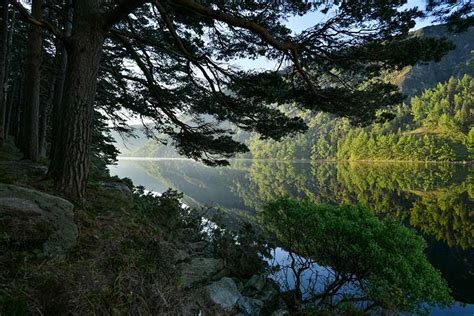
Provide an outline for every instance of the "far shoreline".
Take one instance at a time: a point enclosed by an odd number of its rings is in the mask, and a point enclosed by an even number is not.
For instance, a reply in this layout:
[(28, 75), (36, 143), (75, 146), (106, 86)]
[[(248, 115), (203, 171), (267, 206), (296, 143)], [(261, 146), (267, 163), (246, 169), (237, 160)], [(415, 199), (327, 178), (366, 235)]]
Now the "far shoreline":
[[(405, 163), (428, 164), (449, 164), (472, 165), (474, 161), (437, 161), (429, 160), (425, 161), (417, 160), (371, 160), (367, 159), (363, 160), (346, 160), (324, 159), (318, 159), (314, 160), (308, 159), (281, 159), (259, 158), (231, 158), (227, 161), (252, 161), (275, 162), (300, 163), (309, 163), (313, 162), (328, 163), (395, 163)], [(178, 157), (144, 157), (122, 156), (118, 156), (116, 160), (131, 161), (193, 161), (198, 162), (190, 158)]]

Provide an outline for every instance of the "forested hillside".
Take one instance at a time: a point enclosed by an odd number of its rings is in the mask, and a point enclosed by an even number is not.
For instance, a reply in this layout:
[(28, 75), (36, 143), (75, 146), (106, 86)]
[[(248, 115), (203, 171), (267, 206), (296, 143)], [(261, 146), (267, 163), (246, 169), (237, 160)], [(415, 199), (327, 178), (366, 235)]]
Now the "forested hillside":
[[(404, 104), (395, 109), (395, 119), (383, 124), (376, 124), (363, 128), (355, 128), (350, 125), (348, 120), (335, 117), (326, 113), (309, 114), (305, 116), (309, 129), (304, 135), (288, 138), (281, 142), (263, 141), (256, 136), (248, 141), (253, 158), (301, 159), (382, 160), (443, 161), (472, 160), (474, 136), (472, 129), (474, 122), (474, 84), (472, 78), (474, 74), (474, 29), (461, 33), (448, 33), (445, 26), (431, 26), (416, 31), (413, 35), (423, 37), (446, 37), (456, 45), (456, 49), (452, 50), (438, 62), (422, 63), (385, 75), (387, 80), (398, 85), (402, 93), (414, 98), (408, 98)], [(456, 78), (462, 78), (459, 82)]]
[(330, 115), (322, 113), (312, 116), (308, 120), (309, 129), (307, 133), (293, 138), (288, 138), (279, 143), (275, 142), (263, 141), (255, 137), (250, 140), (250, 148), (254, 158), (301, 159), (381, 160), (452, 161), (471, 160), (474, 153), (474, 79), (466, 74), (460, 80), (453, 77), (446, 83), (439, 83), (436, 87), (424, 91), (421, 96), (416, 96), (411, 99), (409, 105), (404, 104), (397, 107), (395, 119), (384, 123), (373, 124), (363, 128), (353, 128), (346, 119), (335, 118)]

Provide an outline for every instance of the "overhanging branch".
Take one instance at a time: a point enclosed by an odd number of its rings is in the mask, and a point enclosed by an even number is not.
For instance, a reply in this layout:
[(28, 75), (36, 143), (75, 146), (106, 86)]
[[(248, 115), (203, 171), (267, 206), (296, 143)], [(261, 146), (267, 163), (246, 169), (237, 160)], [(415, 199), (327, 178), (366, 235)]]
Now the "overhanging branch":
[(68, 41), (67, 37), (64, 36), (61, 31), (47, 21), (42, 19), (38, 19), (32, 16), (24, 6), (17, 1), (15, 0), (9, 0), (9, 1), (12, 5), (20, 14), (22, 16), (30, 23), (37, 26), (41, 27), (47, 30), (52, 33), (55, 37), (59, 39), (65, 43), (69, 42)]

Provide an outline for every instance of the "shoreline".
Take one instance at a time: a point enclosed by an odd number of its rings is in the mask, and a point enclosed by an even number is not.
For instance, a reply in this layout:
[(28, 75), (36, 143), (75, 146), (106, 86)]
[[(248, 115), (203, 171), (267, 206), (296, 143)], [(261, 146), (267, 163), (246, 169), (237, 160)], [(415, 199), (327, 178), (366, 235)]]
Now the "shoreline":
[[(360, 160), (344, 160), (322, 159), (313, 160), (309, 159), (281, 159), (259, 158), (232, 158), (226, 160), (231, 161), (253, 161), (276, 162), (299, 163), (310, 163), (314, 162), (327, 163), (405, 163), (428, 164), (451, 164), (472, 165), (474, 161), (443, 161), (429, 160), (425, 161), (415, 160), (372, 160), (368, 159)], [(123, 156), (119, 156), (116, 160), (131, 161), (196, 161), (190, 158), (172, 157), (143, 157)]]

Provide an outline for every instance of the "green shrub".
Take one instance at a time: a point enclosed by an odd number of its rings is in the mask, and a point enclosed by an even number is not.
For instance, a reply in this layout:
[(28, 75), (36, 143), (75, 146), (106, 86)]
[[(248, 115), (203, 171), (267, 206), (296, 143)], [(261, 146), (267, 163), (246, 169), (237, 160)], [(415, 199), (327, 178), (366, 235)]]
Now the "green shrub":
[[(361, 206), (342, 206), (318, 205), (306, 200), (296, 200), (288, 198), (282, 198), (266, 205), (260, 215), (267, 230), (275, 235), (285, 249), (316, 261), (320, 265), (330, 268), (334, 272), (328, 286), (318, 293), (313, 293), (311, 301), (321, 308), (333, 308), (339, 303), (351, 302), (363, 309), (380, 309), (408, 313), (424, 312), (435, 305), (445, 306), (451, 303), (448, 286), (439, 273), (428, 261), (424, 252), (426, 245), (424, 240), (413, 230), (392, 219), (380, 220), (369, 210)], [(345, 283), (354, 289), (346, 293), (344, 298), (330, 300), (329, 297), (340, 293), (330, 288), (333, 283), (340, 290)]]

